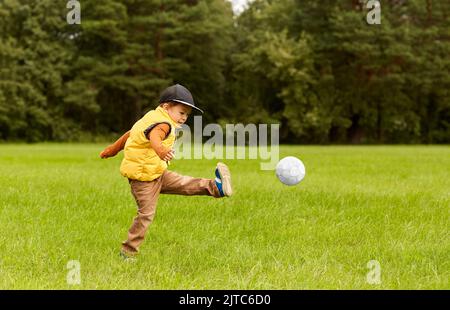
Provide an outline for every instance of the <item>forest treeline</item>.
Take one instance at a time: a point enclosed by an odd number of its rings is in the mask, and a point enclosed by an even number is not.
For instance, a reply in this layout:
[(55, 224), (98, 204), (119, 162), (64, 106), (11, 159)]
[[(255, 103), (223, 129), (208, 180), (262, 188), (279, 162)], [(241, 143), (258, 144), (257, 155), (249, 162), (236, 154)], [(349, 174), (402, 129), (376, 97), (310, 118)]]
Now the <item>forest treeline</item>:
[(240, 16), (234, 16), (229, 1), (222, 0), (81, 0), (81, 24), (69, 25), (66, 20), (68, 9), (65, 0), (0, 0), (0, 141), (77, 141), (86, 136), (94, 137), (122, 133), (147, 111), (156, 106), (160, 92), (173, 83), (183, 84), (191, 90), (198, 106), (206, 111), (203, 123), (280, 123), (280, 141), (288, 143), (449, 143), (450, 136), (450, 2), (442, 0), (381, 0), (381, 24), (367, 24), (368, 7), (360, 0), (323, 1), (301, 0), (254, 0)]

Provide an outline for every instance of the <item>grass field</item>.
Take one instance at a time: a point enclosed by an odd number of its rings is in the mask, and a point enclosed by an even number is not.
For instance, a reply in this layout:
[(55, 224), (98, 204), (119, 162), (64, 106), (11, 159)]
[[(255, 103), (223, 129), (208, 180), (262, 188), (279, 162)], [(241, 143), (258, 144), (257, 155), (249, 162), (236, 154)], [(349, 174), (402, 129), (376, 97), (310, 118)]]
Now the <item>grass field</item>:
[[(155, 220), (148, 233), (137, 262), (128, 264), (119, 258), (118, 250), (136, 211), (128, 184), (118, 171), (122, 155), (106, 160), (99, 160), (97, 155), (104, 145), (86, 144), (53, 144), (19, 145), (0, 145), (0, 289), (450, 289), (450, 237), (449, 232), (450, 146), (385, 146), (349, 147), (281, 146), (281, 157), (291, 155), (301, 158), (307, 169), (307, 176), (300, 185), (293, 187), (282, 186), (271, 171), (259, 171), (259, 161), (227, 160), (233, 176), (235, 196), (225, 199), (161, 195)], [(174, 171), (198, 177), (212, 177), (215, 161), (197, 160), (177, 160), (169, 167)], [(70, 260), (80, 261), (81, 285), (69, 285), (66, 280), (69, 270), (66, 266)], [(366, 281), (370, 269), (367, 265), (370, 260), (378, 260), (381, 270), (381, 284), (371, 284)]]

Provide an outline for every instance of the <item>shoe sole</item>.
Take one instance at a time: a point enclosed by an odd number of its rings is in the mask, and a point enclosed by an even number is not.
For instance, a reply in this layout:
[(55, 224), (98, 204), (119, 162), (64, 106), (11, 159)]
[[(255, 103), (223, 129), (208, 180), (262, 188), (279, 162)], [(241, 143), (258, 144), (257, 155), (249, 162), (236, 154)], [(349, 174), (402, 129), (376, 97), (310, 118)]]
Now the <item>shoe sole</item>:
[(222, 189), (226, 197), (227, 196), (231, 196), (233, 192), (232, 190), (231, 179), (231, 174), (228, 167), (223, 163), (219, 163), (218, 162), (217, 167), (220, 177), (222, 181)]

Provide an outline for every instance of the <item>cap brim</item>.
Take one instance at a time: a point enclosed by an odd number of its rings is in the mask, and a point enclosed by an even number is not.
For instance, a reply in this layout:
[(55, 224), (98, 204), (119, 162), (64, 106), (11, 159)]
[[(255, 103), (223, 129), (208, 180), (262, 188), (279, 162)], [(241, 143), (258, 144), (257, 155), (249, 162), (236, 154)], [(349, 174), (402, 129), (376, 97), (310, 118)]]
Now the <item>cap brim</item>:
[(180, 103), (191, 107), (197, 110), (202, 113), (205, 113), (202, 110), (195, 106), (191, 104), (184, 101), (175, 99), (176, 100), (171, 100), (171, 101)]

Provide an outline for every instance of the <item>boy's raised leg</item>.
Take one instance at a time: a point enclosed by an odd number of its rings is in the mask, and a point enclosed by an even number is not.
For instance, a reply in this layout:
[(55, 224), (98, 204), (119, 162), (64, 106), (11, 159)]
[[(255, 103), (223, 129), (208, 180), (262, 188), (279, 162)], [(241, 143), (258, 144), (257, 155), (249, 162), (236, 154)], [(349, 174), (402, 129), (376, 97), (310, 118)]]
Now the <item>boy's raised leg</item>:
[[(224, 196), (221, 186), (223, 184), (218, 184), (215, 179), (197, 178), (189, 176), (184, 176), (174, 172), (166, 170), (161, 178), (162, 183), (161, 190), (162, 194), (194, 195), (207, 195), (212, 196), (218, 198), (225, 196), (231, 196), (226, 194)], [(231, 177), (229, 173), (227, 175), (227, 185), (230, 189), (231, 193)], [(227, 167), (223, 163), (220, 170), (224, 173), (223, 167)]]
[(161, 178), (162, 180), (161, 194), (167, 194), (190, 195), (207, 195), (219, 198), (221, 196), (215, 184), (215, 181), (211, 179), (200, 178), (196, 178), (188, 176), (184, 176), (174, 172), (166, 170)]

